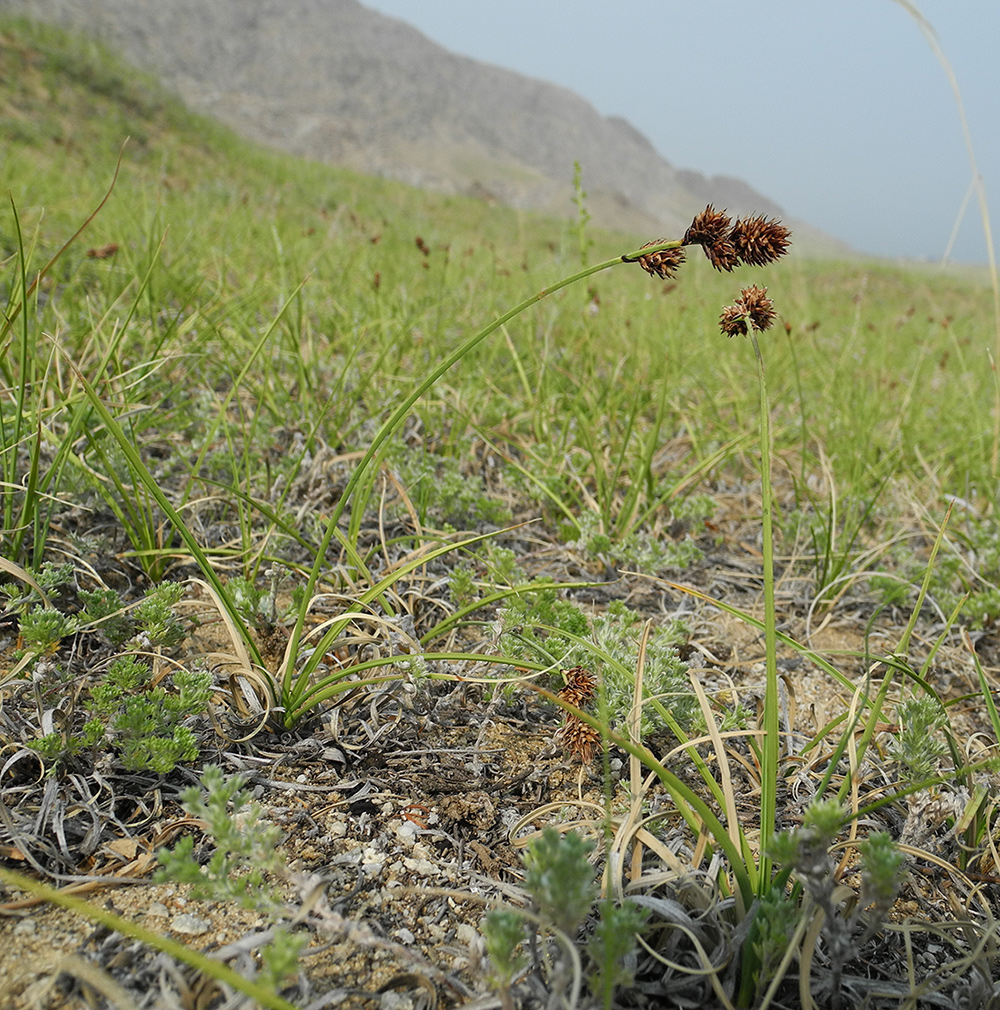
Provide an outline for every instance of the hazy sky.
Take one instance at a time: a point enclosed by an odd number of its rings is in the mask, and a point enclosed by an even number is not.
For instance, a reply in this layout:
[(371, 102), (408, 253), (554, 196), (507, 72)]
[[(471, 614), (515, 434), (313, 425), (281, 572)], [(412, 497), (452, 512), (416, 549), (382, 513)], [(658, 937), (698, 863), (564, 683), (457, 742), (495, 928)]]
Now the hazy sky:
[[(491, 0), (363, 0), (366, 6), (406, 21), (450, 50), (572, 88), (605, 114), (620, 114), (645, 134), (666, 159), (678, 167), (741, 177), (792, 214), (872, 254), (940, 259), (945, 253), (973, 178), (955, 101), (945, 73), (913, 18), (895, 0)], [(993, 204), (995, 229), (1000, 225), (1000, 0), (916, 0), (916, 5), (933, 26), (961, 90), (979, 170)], [(986, 247), (977, 199), (971, 196), (950, 258), (985, 262)]]

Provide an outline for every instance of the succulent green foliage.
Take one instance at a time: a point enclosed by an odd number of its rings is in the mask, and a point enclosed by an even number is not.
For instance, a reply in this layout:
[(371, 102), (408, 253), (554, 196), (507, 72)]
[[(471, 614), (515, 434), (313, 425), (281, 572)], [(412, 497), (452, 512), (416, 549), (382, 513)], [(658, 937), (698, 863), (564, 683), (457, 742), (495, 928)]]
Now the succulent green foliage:
[(538, 659), (541, 655), (555, 664), (565, 666), (575, 665), (570, 660), (571, 653), (579, 648), (566, 634), (584, 637), (590, 632), (590, 621), (578, 606), (560, 597), (559, 590), (550, 585), (551, 580), (538, 579), (528, 584), (526, 591), (510, 598), (500, 610), (498, 618), (505, 649), (514, 658)]
[(185, 633), (183, 625), (172, 607), (183, 597), (184, 589), (180, 583), (170, 582), (163, 582), (151, 589), (133, 611), (133, 615), (140, 628), (139, 637), (145, 648), (156, 647), (170, 648), (183, 640)]
[(779, 963), (787, 951), (789, 938), (800, 913), (798, 903), (781, 885), (774, 885), (766, 892), (756, 905), (751, 936), (753, 962), (756, 967), (756, 978), (758, 997), (773, 975)]
[[(133, 608), (127, 608), (118, 593), (111, 589), (81, 590), (78, 597), (84, 605), (78, 616), (69, 616), (54, 607), (27, 605), (19, 620), (23, 649), (51, 657), (66, 637), (73, 634), (96, 636), (117, 650), (132, 647), (143, 651), (125, 651), (108, 661), (96, 678), (89, 681), (78, 709), (88, 717), (82, 722), (71, 716), (61, 730), (44, 734), (29, 743), (49, 765), (51, 770), (106, 742), (115, 747), (125, 768), (167, 774), (180, 762), (195, 760), (200, 746), (189, 722), (206, 711), (213, 687), (210, 671), (199, 668), (180, 668), (154, 686), (147, 650), (175, 646), (185, 637), (184, 627), (173, 608), (184, 593), (180, 583), (165, 583), (151, 588)], [(44, 695), (58, 688), (68, 675), (62, 665), (51, 660), (36, 666), (39, 689)]]
[[(862, 887), (859, 903), (846, 910), (834, 900), (836, 863), (828, 852), (844, 824), (846, 812), (837, 799), (816, 799), (806, 809), (801, 827), (772, 837), (767, 847), (770, 857), (791, 869), (815, 903), (824, 913), (823, 936), (831, 966), (832, 991), (838, 993), (842, 967), (859, 954), (860, 948), (882, 924), (898, 893), (903, 879), (904, 855), (885, 832), (875, 833), (859, 845)], [(774, 896), (763, 915), (758, 931), (761, 958), (770, 957), (767, 939), (778, 940), (769, 917), (782, 928), (788, 925), (789, 913), (781, 909), (778, 896)]]
[(131, 637), (135, 624), (135, 618), (126, 611), (120, 595), (112, 589), (103, 588), (94, 591), (80, 590), (79, 595), (84, 607), (80, 614), (80, 621), (85, 624), (96, 624), (99, 631), (112, 646), (121, 646)]
[(160, 850), (158, 858), (163, 867), (157, 874), (157, 880), (174, 880), (192, 885), (192, 896), (199, 900), (232, 900), (249, 909), (275, 910), (280, 904), (280, 897), (274, 885), (267, 880), (266, 874), (280, 871), (284, 864), (276, 848), (281, 836), (281, 830), (264, 820), (260, 806), (253, 803), (244, 788), (245, 781), (239, 776), (225, 776), (218, 766), (206, 764), (201, 775), (201, 786), (191, 786), (181, 794), (182, 806), (189, 815), (205, 822), (207, 833), (215, 843), (215, 851), (204, 866), (193, 857), (194, 839), (187, 835), (171, 850)]
[(491, 962), (495, 984), (504, 989), (508, 989), (516, 975), (527, 964), (527, 959), (521, 950), (525, 937), (525, 923), (523, 917), (515, 911), (504, 909), (493, 909), (485, 915), (482, 924), (482, 930), (485, 946)]
[(50, 654), (56, 651), (63, 639), (75, 633), (79, 623), (75, 618), (66, 615), (51, 607), (37, 607), (29, 610), (20, 617), (19, 627), (21, 640), (25, 649), (45, 654)]
[(887, 832), (876, 832), (863, 841), (859, 847), (862, 865), (861, 907), (871, 907), (871, 914), (875, 917), (884, 917), (892, 906), (902, 884), (906, 857)]
[[(581, 940), (588, 986), (600, 1007), (611, 1008), (616, 988), (630, 983), (631, 977), (627, 963), (636, 948), (636, 934), (641, 933), (648, 918), (646, 910), (629, 901), (620, 904), (608, 899), (597, 901), (598, 889), (595, 870), (590, 860), (595, 844), (582, 838), (574, 831), (562, 832), (549, 825), (528, 847), (524, 855), (525, 872), (524, 885), (533, 900), (541, 925), (559, 930), (565, 941), (575, 942), (585, 921), (593, 923)], [(513, 910), (497, 909), (488, 913), (483, 920), (484, 940), (493, 966), (494, 980), (500, 990), (505, 1006), (510, 1005), (510, 988), (516, 977), (529, 963), (521, 951), (527, 929), (533, 933), (536, 927), (526, 924), (525, 918)], [(548, 981), (557, 986), (564, 975), (558, 960)], [(592, 914), (596, 903), (598, 913), (595, 919)]]
[[(621, 725), (633, 704), (634, 680), (644, 622), (642, 616), (621, 601), (612, 600), (604, 612), (593, 619), (592, 636), (600, 655), (605, 654), (616, 662), (600, 664), (608, 712), (615, 725)], [(680, 656), (678, 649), (686, 640), (688, 632), (681, 622), (669, 622), (653, 626), (647, 639), (643, 679), (644, 696), (655, 698), (667, 709), (682, 728), (687, 729), (699, 724), (700, 713), (688, 679), (688, 665)], [(647, 703), (642, 710), (641, 730), (644, 735), (663, 726), (662, 716)]]

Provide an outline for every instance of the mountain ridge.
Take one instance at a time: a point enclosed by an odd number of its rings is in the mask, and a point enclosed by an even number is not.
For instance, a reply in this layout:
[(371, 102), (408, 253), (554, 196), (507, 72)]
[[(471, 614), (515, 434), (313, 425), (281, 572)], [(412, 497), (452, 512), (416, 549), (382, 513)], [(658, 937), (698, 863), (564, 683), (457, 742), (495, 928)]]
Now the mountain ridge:
[[(128, 61), (156, 75), (195, 111), (213, 116), (243, 135), (289, 152), (438, 191), (471, 194), (527, 210), (564, 215), (571, 212), (573, 162), (580, 161), (590, 211), (596, 223), (629, 231), (678, 233), (706, 203), (713, 202), (734, 212), (783, 215), (780, 207), (741, 180), (707, 176), (672, 166), (642, 133), (620, 116), (604, 116), (571, 90), (448, 51), (402, 21), (379, 14), (355, 0), (218, 0), (208, 7), (198, 0), (0, 0), (0, 11), (25, 15), (87, 34), (119, 51)], [(798, 246), (844, 253), (847, 247), (803, 222), (792, 222)]]

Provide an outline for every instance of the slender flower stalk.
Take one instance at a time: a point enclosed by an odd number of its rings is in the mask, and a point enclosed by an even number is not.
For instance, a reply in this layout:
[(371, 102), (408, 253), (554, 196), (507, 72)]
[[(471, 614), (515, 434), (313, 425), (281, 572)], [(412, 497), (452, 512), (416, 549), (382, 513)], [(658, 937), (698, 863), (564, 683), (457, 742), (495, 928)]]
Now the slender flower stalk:
[[(354, 500), (357, 492), (371, 476), (374, 462), (378, 459), (385, 443), (404, 422), (414, 404), (451, 368), (500, 327), (544, 298), (587, 277), (622, 263), (631, 263), (671, 249), (677, 250), (682, 244), (681, 240), (662, 240), (639, 249), (584, 268), (537, 292), (497, 318), (463, 342), (420, 382), (404, 400), (395, 408), (376, 434), (349, 479), (327, 522), (316, 556), (316, 562), (311, 568), (297, 616), (292, 628), (283, 663), (278, 672), (277, 696), (281, 705), (291, 696), (298, 697), (305, 691), (312, 674), (321, 660), (327, 639), (322, 640), (299, 671), (295, 667), (306, 625), (306, 615), (322, 571), (324, 560), (338, 532), (340, 521), (348, 507), (359, 508), (364, 505)], [(286, 712), (286, 725), (294, 725), (295, 719)]]
[[(776, 317), (773, 303), (767, 295), (767, 289), (752, 285), (743, 289), (735, 303), (724, 308), (720, 317), (720, 330), (728, 336), (749, 335), (757, 363), (759, 390), (759, 428), (760, 432), (762, 517), (762, 542), (764, 597), (765, 663), (765, 690), (761, 771), (761, 837), (767, 837), (775, 831), (778, 760), (780, 748), (779, 727), (779, 702), (776, 655), (776, 616), (773, 555), (773, 507), (771, 483), (771, 442), (770, 415), (764, 363), (757, 336), (771, 327)], [(768, 856), (762, 852), (759, 879), (762, 894), (770, 886), (771, 864)], [(774, 223), (764, 222), (754, 241), (763, 244), (760, 236)]]
[[(757, 336), (757, 326), (752, 324), (750, 336), (757, 364), (760, 398), (760, 436), (762, 515), (762, 542), (764, 597), (765, 657), (765, 695), (763, 716), (764, 732), (761, 775), (761, 837), (769, 837), (776, 829), (778, 757), (780, 748), (779, 727), (779, 694), (776, 652), (776, 618), (773, 549), (773, 507), (771, 483), (771, 441), (770, 418), (764, 363)], [(761, 893), (770, 886), (771, 868), (769, 858), (762, 853), (759, 878)]]

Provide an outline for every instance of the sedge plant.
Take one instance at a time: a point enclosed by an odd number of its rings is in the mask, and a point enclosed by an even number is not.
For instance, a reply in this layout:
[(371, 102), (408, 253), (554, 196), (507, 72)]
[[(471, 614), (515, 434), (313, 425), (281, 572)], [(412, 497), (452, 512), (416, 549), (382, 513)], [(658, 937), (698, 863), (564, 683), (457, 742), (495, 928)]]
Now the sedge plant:
[[(425, 376), (388, 416), (370, 442), (331, 512), (311, 567), (281, 667), (274, 681), (275, 701), (284, 714), (285, 727), (292, 727), (324, 696), (328, 687), (312, 683), (316, 668), (361, 607), (367, 605), (388, 586), (380, 582), (330, 624), (305, 661), (297, 665), (305, 633), (307, 612), (322, 575), (324, 561), (335, 540), (346, 546), (357, 542), (362, 517), (392, 438), (404, 424), (415, 403), (455, 365), (470, 354), (493, 333), (548, 296), (600, 272), (625, 263), (639, 263), (648, 273), (661, 278), (672, 278), (685, 259), (685, 246), (700, 245), (715, 268), (729, 272), (741, 265), (763, 266), (781, 257), (788, 249), (790, 231), (777, 221), (760, 216), (733, 221), (710, 205), (694, 219), (682, 238), (651, 242), (638, 249), (581, 269), (545, 287), (507, 311), (466, 339)], [(752, 308), (754, 320), (762, 321), (764, 310), (759, 302)], [(350, 508), (346, 534), (341, 528), (341, 521)]]

